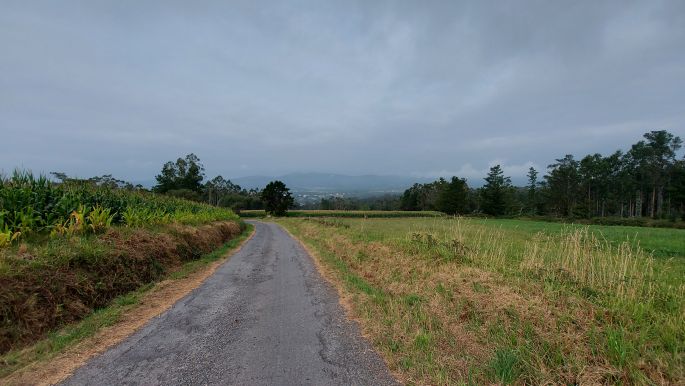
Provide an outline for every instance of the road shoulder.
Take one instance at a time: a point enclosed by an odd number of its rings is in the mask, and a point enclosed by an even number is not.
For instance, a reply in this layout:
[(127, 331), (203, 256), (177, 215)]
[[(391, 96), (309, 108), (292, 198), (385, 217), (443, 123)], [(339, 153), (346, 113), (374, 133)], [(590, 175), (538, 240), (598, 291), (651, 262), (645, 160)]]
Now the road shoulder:
[[(255, 227), (246, 234), (240, 235), (238, 244), (231, 247), (225, 252), (221, 258), (205, 265), (189, 265), (182, 270), (183, 275), (173, 275), (169, 278), (157, 283), (150, 289), (142, 293), (137, 302), (125, 308), (114, 324), (100, 329), (93, 335), (82, 339), (77, 343), (50, 357), (33, 362), (1, 379), (0, 383), (8, 385), (50, 385), (60, 383), (89, 360), (121, 342), (141, 328), (154, 318), (167, 310), (174, 304), (199, 286), (246, 244), (255, 235)], [(25, 350), (31, 350), (36, 348), (30, 347)]]
[(317, 248), (304, 242), (301, 238), (294, 234), (286, 225), (281, 222), (275, 221), (292, 239), (296, 240), (311, 258), (316, 269), (322, 277), (337, 294), (338, 302), (344, 312), (344, 316), (356, 325), (360, 334), (376, 352), (390, 374), (398, 383), (403, 384), (407, 381), (403, 375), (390, 367), (382, 351), (378, 350), (373, 343), (373, 338), (360, 318), (357, 317), (354, 309), (351, 292), (345, 290), (345, 285), (343, 280), (334, 268), (324, 262)]

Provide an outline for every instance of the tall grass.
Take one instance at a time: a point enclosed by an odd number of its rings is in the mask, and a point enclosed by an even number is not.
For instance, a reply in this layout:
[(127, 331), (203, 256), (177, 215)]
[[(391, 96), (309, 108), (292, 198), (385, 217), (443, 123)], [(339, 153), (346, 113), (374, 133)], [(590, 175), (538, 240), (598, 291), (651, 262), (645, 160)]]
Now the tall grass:
[(651, 300), (660, 286), (659, 271), (654, 270), (654, 258), (639, 247), (633, 247), (628, 240), (616, 245), (585, 228), (564, 231), (557, 237), (540, 234), (534, 241), (528, 242), (520, 265), (521, 269), (539, 275), (544, 279), (559, 282), (570, 282), (577, 286), (607, 292), (620, 299), (633, 300)]
[[(523, 282), (540, 283), (554, 293), (560, 291), (584, 298), (605, 309), (610, 314), (599, 324), (606, 329), (603, 335), (603, 350), (613, 364), (630, 373), (642, 374), (643, 370), (639, 369), (641, 361), (650, 361), (654, 364), (664, 361), (677, 368), (676, 373), (683, 373), (685, 346), (685, 279), (672, 276), (670, 261), (657, 261), (634, 240), (626, 239), (618, 243), (608, 240), (600, 231), (593, 231), (588, 227), (563, 227), (560, 231), (548, 233), (540, 232), (522, 244), (502, 229), (495, 227), (473, 227), (467, 219), (451, 219), (441, 232), (431, 237), (438, 241), (430, 245), (422, 244), (421, 255), (438, 255), (445, 259), (459, 256), (451, 246), (462, 245), (464, 263), (519, 279)], [(405, 246), (414, 244), (415, 230), (405, 237)], [(424, 232), (432, 235), (435, 229)], [(630, 379), (637, 381), (639, 377)]]
[(98, 232), (112, 225), (125, 225), (136, 227), (174, 222), (185, 224), (197, 224), (220, 220), (238, 219), (231, 210), (171, 197), (159, 195), (140, 190), (116, 189), (98, 186), (86, 181), (75, 181), (58, 184), (51, 182), (44, 176), (35, 176), (29, 171), (15, 170), (13, 174), (6, 178), (0, 177), (0, 247), (8, 245), (12, 242), (35, 233), (46, 232), (56, 234), (70, 234), (90, 231)]
[[(385, 294), (386, 302), (379, 305), (355, 295), (351, 297), (364, 312), (359, 314), (397, 370), (422, 383), (496, 382), (541, 384), (574, 383), (671, 384), (685, 378), (685, 282), (680, 274), (685, 264), (683, 253), (672, 259), (657, 258), (640, 246), (640, 237), (607, 237), (595, 227), (538, 223), (534, 226), (514, 227), (496, 222), (457, 218), (432, 219), (339, 219), (335, 223), (297, 220), (281, 220), (285, 225), (340, 259), (336, 263), (365, 279), (378, 291)], [(415, 332), (424, 328), (436, 337), (426, 350), (417, 350), (412, 340)], [(410, 307), (401, 306), (407, 298), (421, 299)], [(651, 229), (647, 235), (658, 231), (670, 234), (679, 231)], [(649, 243), (662, 243), (656, 237)]]

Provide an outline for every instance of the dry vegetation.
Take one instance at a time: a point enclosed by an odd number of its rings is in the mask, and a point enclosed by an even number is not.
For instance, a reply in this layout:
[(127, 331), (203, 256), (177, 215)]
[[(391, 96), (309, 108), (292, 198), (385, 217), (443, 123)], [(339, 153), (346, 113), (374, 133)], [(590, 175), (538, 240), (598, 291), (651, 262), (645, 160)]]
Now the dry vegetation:
[(0, 316), (3, 322), (0, 326), (0, 354), (21, 347), (43, 337), (55, 328), (81, 319), (95, 310), (108, 305), (112, 299), (159, 279), (186, 261), (195, 260), (217, 248), (242, 233), (238, 222), (225, 221), (195, 227), (177, 224), (171, 224), (153, 229), (114, 227), (99, 235), (75, 238), (53, 238), (43, 243), (23, 244), (15, 248), (0, 250)]
[(137, 290), (115, 298), (108, 306), (93, 313), (80, 322), (68, 325), (49, 334), (47, 338), (25, 348), (9, 352), (0, 356), (0, 385), (51, 385), (58, 384), (93, 357), (102, 353), (125, 339), (152, 319), (162, 313), (201, 284), (218, 269), (228, 256), (240, 248), (253, 233), (254, 228), (248, 224), (242, 235), (233, 239), (220, 248), (214, 250), (200, 259), (187, 262), (165, 277), (162, 281), (145, 285)]
[(656, 260), (629, 240), (622, 242), (609, 241), (587, 228), (568, 227), (556, 232), (524, 234), (471, 220), (451, 219), (338, 219), (329, 221), (285, 219), (279, 221), (315, 250), (351, 300), (352, 311), (393, 369), (406, 382), (412, 384), (481, 384), (486, 383), (571, 384), (676, 384), (684, 380), (685, 292), (681, 260)]

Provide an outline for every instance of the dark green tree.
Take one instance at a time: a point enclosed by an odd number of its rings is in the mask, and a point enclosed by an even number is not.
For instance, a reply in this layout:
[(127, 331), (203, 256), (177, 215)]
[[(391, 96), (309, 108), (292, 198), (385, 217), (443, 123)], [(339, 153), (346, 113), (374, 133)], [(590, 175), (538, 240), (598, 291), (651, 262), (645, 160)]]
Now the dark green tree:
[(272, 181), (263, 189), (260, 195), (267, 213), (278, 216), (282, 216), (286, 214), (288, 209), (294, 206), (294, 200), (289, 190), (283, 182), (279, 181)]
[(467, 212), (468, 208), (469, 189), (465, 179), (461, 179), (453, 176), (450, 182), (443, 183), (439, 192), (436, 205), (438, 210), (447, 214), (463, 214)]
[(659, 217), (662, 212), (664, 193), (670, 169), (675, 163), (676, 152), (682, 147), (682, 139), (664, 130), (660, 130), (643, 134), (646, 141), (642, 140), (632, 146), (629, 155), (632, 159), (640, 201), (647, 203), (645, 213), (651, 217)]
[(676, 161), (671, 170), (671, 183), (668, 189), (670, 203), (669, 208), (672, 218), (676, 218), (676, 214), (680, 213), (681, 218), (685, 221), (685, 159)]
[(486, 183), (481, 190), (482, 201), (481, 206), (482, 210), (487, 214), (495, 216), (500, 216), (506, 214), (511, 200), (512, 192), (512, 186), (510, 177), (505, 177), (500, 165), (496, 165), (491, 167), (487, 177), (485, 179)]
[(160, 174), (156, 176), (157, 185), (152, 189), (159, 193), (168, 193), (176, 191), (182, 191), (176, 195), (186, 196), (193, 193), (200, 193), (203, 187), (201, 182), (204, 178), (204, 167), (197, 156), (192, 153), (182, 158), (178, 158), (175, 163), (170, 161), (165, 163)]
[(589, 218), (595, 216), (599, 210), (600, 193), (601, 195), (600, 185), (606, 175), (605, 169), (606, 169), (605, 160), (601, 154), (596, 153), (594, 154), (585, 156), (578, 164), (578, 172), (580, 189), (585, 196), (583, 200), (578, 200), (581, 204), (578, 212)]
[(556, 163), (548, 166), (549, 174), (545, 176), (546, 181), (547, 195), (546, 199), (547, 201), (548, 210), (553, 214), (569, 217), (573, 216), (580, 193), (578, 163), (572, 155), (566, 155), (563, 159), (556, 159)]
[(527, 204), (526, 206), (529, 213), (533, 215), (537, 214), (537, 210), (538, 202), (537, 198), (538, 192), (538, 181), (537, 179), (538, 173), (534, 167), (530, 167), (527, 176), (528, 180), (527, 191)]
[(239, 195), (243, 192), (240, 186), (233, 183), (229, 180), (225, 179), (220, 175), (206, 182), (203, 189), (205, 194), (204, 200), (211, 205), (218, 205), (226, 195)]
[[(202, 182), (204, 178), (204, 167), (197, 156), (192, 153), (185, 157), (182, 163), (184, 167), (183, 172), (179, 174), (181, 181), (181, 188), (191, 190), (195, 192), (201, 192), (202, 188)], [(181, 160), (177, 160), (177, 164)]]
[(447, 181), (443, 178), (441, 178), (436, 181), (425, 184), (415, 184), (404, 192), (401, 198), (401, 209), (414, 211), (419, 210), (438, 210), (437, 203), (440, 193), (447, 184)]

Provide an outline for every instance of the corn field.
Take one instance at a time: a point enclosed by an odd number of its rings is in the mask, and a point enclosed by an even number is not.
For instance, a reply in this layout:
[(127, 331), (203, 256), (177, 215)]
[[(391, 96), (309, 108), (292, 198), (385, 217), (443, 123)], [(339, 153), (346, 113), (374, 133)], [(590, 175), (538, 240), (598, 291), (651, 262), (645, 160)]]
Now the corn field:
[(175, 222), (186, 224), (198, 224), (221, 220), (238, 219), (232, 211), (186, 200), (153, 194), (145, 191), (118, 189), (99, 187), (84, 181), (58, 184), (50, 181), (44, 176), (35, 176), (29, 171), (17, 170), (8, 178), (0, 177), (0, 248), (34, 234), (45, 233), (55, 236), (68, 236), (87, 233), (98, 233), (114, 225), (137, 227)]

